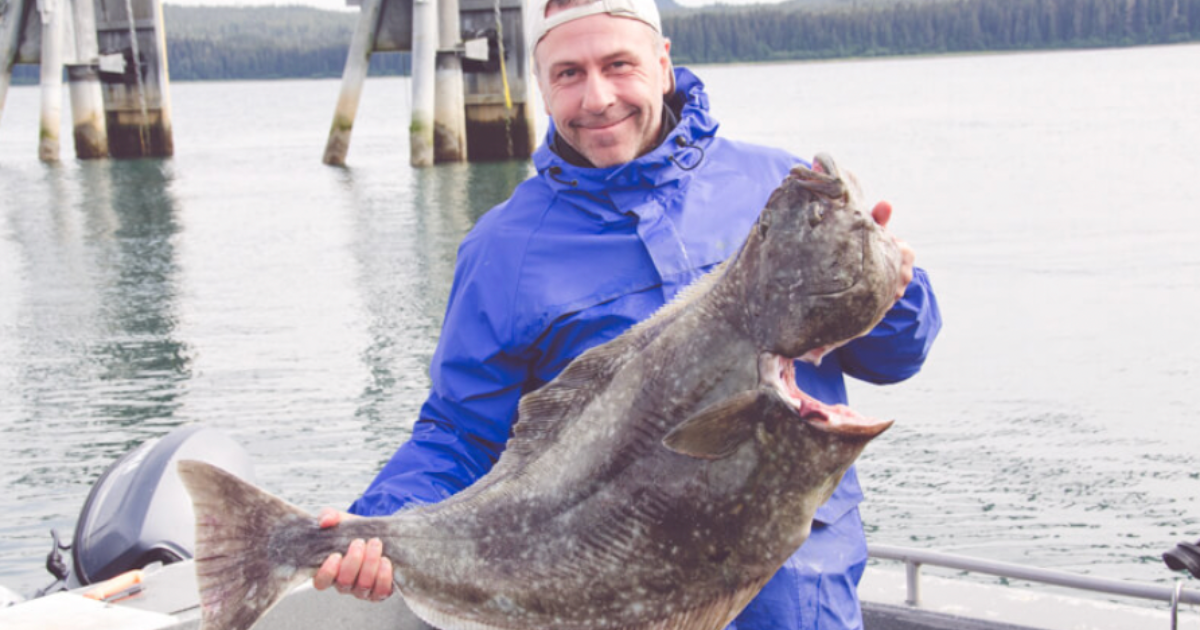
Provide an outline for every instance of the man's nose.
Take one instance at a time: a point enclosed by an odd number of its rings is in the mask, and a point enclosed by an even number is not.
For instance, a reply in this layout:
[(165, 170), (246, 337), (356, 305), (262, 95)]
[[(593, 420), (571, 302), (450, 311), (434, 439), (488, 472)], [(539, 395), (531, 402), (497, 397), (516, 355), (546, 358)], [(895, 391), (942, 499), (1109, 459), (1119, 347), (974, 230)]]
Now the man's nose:
[(597, 73), (590, 73), (587, 78), (582, 106), (583, 110), (589, 113), (596, 114), (602, 113), (614, 102), (614, 91), (610, 81), (605, 77)]

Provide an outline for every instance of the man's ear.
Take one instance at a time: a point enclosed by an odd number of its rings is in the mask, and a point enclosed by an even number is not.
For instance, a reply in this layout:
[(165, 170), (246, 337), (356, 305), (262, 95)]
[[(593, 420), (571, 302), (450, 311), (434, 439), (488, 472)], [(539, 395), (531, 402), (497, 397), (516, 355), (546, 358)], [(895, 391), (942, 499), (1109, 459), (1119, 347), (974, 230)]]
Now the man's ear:
[(670, 58), (670, 54), (671, 42), (669, 38), (663, 37), (664, 49), (661, 60), (662, 69), (664, 73), (664, 96), (668, 96), (674, 93), (676, 88), (673, 67)]

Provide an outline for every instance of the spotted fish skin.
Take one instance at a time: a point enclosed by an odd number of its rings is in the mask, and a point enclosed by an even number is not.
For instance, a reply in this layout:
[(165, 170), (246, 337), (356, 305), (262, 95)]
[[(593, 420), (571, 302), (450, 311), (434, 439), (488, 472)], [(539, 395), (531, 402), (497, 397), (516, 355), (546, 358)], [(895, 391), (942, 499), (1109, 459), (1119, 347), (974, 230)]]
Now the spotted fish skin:
[(867, 442), (890, 426), (813, 400), (795, 387), (792, 358), (812, 358), (873, 328), (894, 301), (901, 259), (895, 242), (860, 208), (856, 184), (826, 156), (817, 156), (818, 170), (796, 167), (773, 194), (739, 252), (660, 311), (615, 340), (580, 355), (557, 379), (522, 399), (513, 436), (493, 470), (469, 488), (441, 503), (409, 509), (390, 517), (348, 520), (334, 528), (320, 530), (314, 517), (206, 463), (180, 462), (179, 471), (193, 498), (197, 516), (196, 562), (203, 609), (202, 630), (245, 630), (294, 585), (311, 577), (328, 554), (345, 548), (352, 539), (379, 537), (394, 566), (397, 589), (417, 615), (442, 630), (718, 630), (725, 628), (808, 536), (813, 517)]

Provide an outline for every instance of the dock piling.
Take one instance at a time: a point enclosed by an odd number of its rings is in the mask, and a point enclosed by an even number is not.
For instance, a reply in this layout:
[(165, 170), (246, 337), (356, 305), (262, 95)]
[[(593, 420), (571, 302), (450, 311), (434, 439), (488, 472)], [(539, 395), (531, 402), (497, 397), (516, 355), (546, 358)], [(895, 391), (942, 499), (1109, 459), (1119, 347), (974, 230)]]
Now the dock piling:
[(531, 80), (525, 54), (523, 0), (347, 0), (347, 5), (360, 6), (361, 17), (352, 39), (337, 109), (323, 162), (344, 166), (354, 117), (371, 53), (411, 51), (411, 82), (410, 165), (419, 168), (440, 162), (501, 160), (530, 157), (534, 144)]
[(68, 64), (68, 75), (73, 122), (74, 144), (77, 158), (92, 159), (106, 157), (108, 153), (107, 127), (99, 71), (99, 52), (96, 31), (95, 9), (93, 0), (71, 0), (75, 42), (75, 57), (73, 63)]
[(118, 158), (167, 157), (173, 155), (169, 78), (161, 0), (97, 0), (95, 9), (98, 50), (113, 51), (124, 58), (124, 71), (120, 73), (100, 72), (100, 81), (106, 113), (106, 127), (110, 155)]
[(17, 61), (22, 28), (24, 19), (25, 2), (21, 0), (0, 0), (0, 117), (2, 115), (8, 88), (10, 84), (12, 71)]
[(464, 65), (467, 140), (469, 161), (487, 161), (526, 158), (532, 155), (535, 143), (532, 85), (524, 22), (525, 5), (521, 0), (461, 0), (464, 31), (488, 38), (489, 58), (484, 62), (474, 61)]
[(438, 0), (439, 45), (436, 57), (434, 153), (434, 162), (461, 162), (467, 160), (467, 147), (462, 64), (459, 50), (462, 46), (460, 13), (458, 0)]
[(38, 8), (41, 20), (41, 49), (40, 72), (41, 104), (38, 158), (44, 162), (54, 162), (60, 159), (60, 140), (62, 93), (64, 12), (61, 0), (38, 0)]
[(340, 166), (345, 165), (353, 127), (363, 87), (368, 71), (370, 57), (373, 49), (373, 42), (379, 22), (383, 0), (362, 0), (359, 19), (352, 37), (342, 79), (341, 88), (323, 158), (325, 164)]
[(418, 167), (434, 165), (434, 116), (436, 93), (435, 85), (438, 30), (437, 0), (413, 0), (412, 71), (412, 105), (410, 131), (410, 165)]

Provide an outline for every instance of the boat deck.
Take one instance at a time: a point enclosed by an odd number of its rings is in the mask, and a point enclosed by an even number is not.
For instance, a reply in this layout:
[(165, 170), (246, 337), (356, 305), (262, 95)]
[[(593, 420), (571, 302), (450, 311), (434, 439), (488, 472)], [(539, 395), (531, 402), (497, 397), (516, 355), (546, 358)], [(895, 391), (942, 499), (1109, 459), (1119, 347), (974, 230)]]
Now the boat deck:
[[(1200, 611), (1187, 602), (1200, 602), (1200, 591), (1182, 590), (1177, 624), (1172, 624), (1170, 602), (1124, 602), (1093, 588), (1082, 596), (1055, 586), (1015, 584), (1003, 585), (948, 576), (923, 575), (914, 583), (911, 556), (895, 557), (894, 548), (873, 548), (873, 555), (908, 562), (909, 569), (883, 560), (872, 563), (859, 587), (866, 630), (1167, 630), (1173, 628), (1200, 630)], [(166, 566), (147, 575), (138, 593), (118, 602), (105, 603), (83, 598), (81, 591), (63, 592), (0, 610), (0, 627), (9, 630), (50, 630), (88, 628), (92, 630), (191, 630), (199, 628), (199, 611), (192, 563), (188, 561)], [(331, 592), (319, 592), (304, 583), (257, 624), (254, 630), (315, 630), (327, 627), (334, 618), (340, 627), (383, 627), (399, 630), (431, 630), (429, 626), (417, 619), (397, 596), (381, 603), (367, 603)], [(995, 573), (1005, 565), (980, 561)], [(1008, 575), (1011, 579), (1028, 580), (1029, 576)], [(937, 564), (922, 555), (926, 565)], [(918, 602), (913, 605), (915, 583)]]

